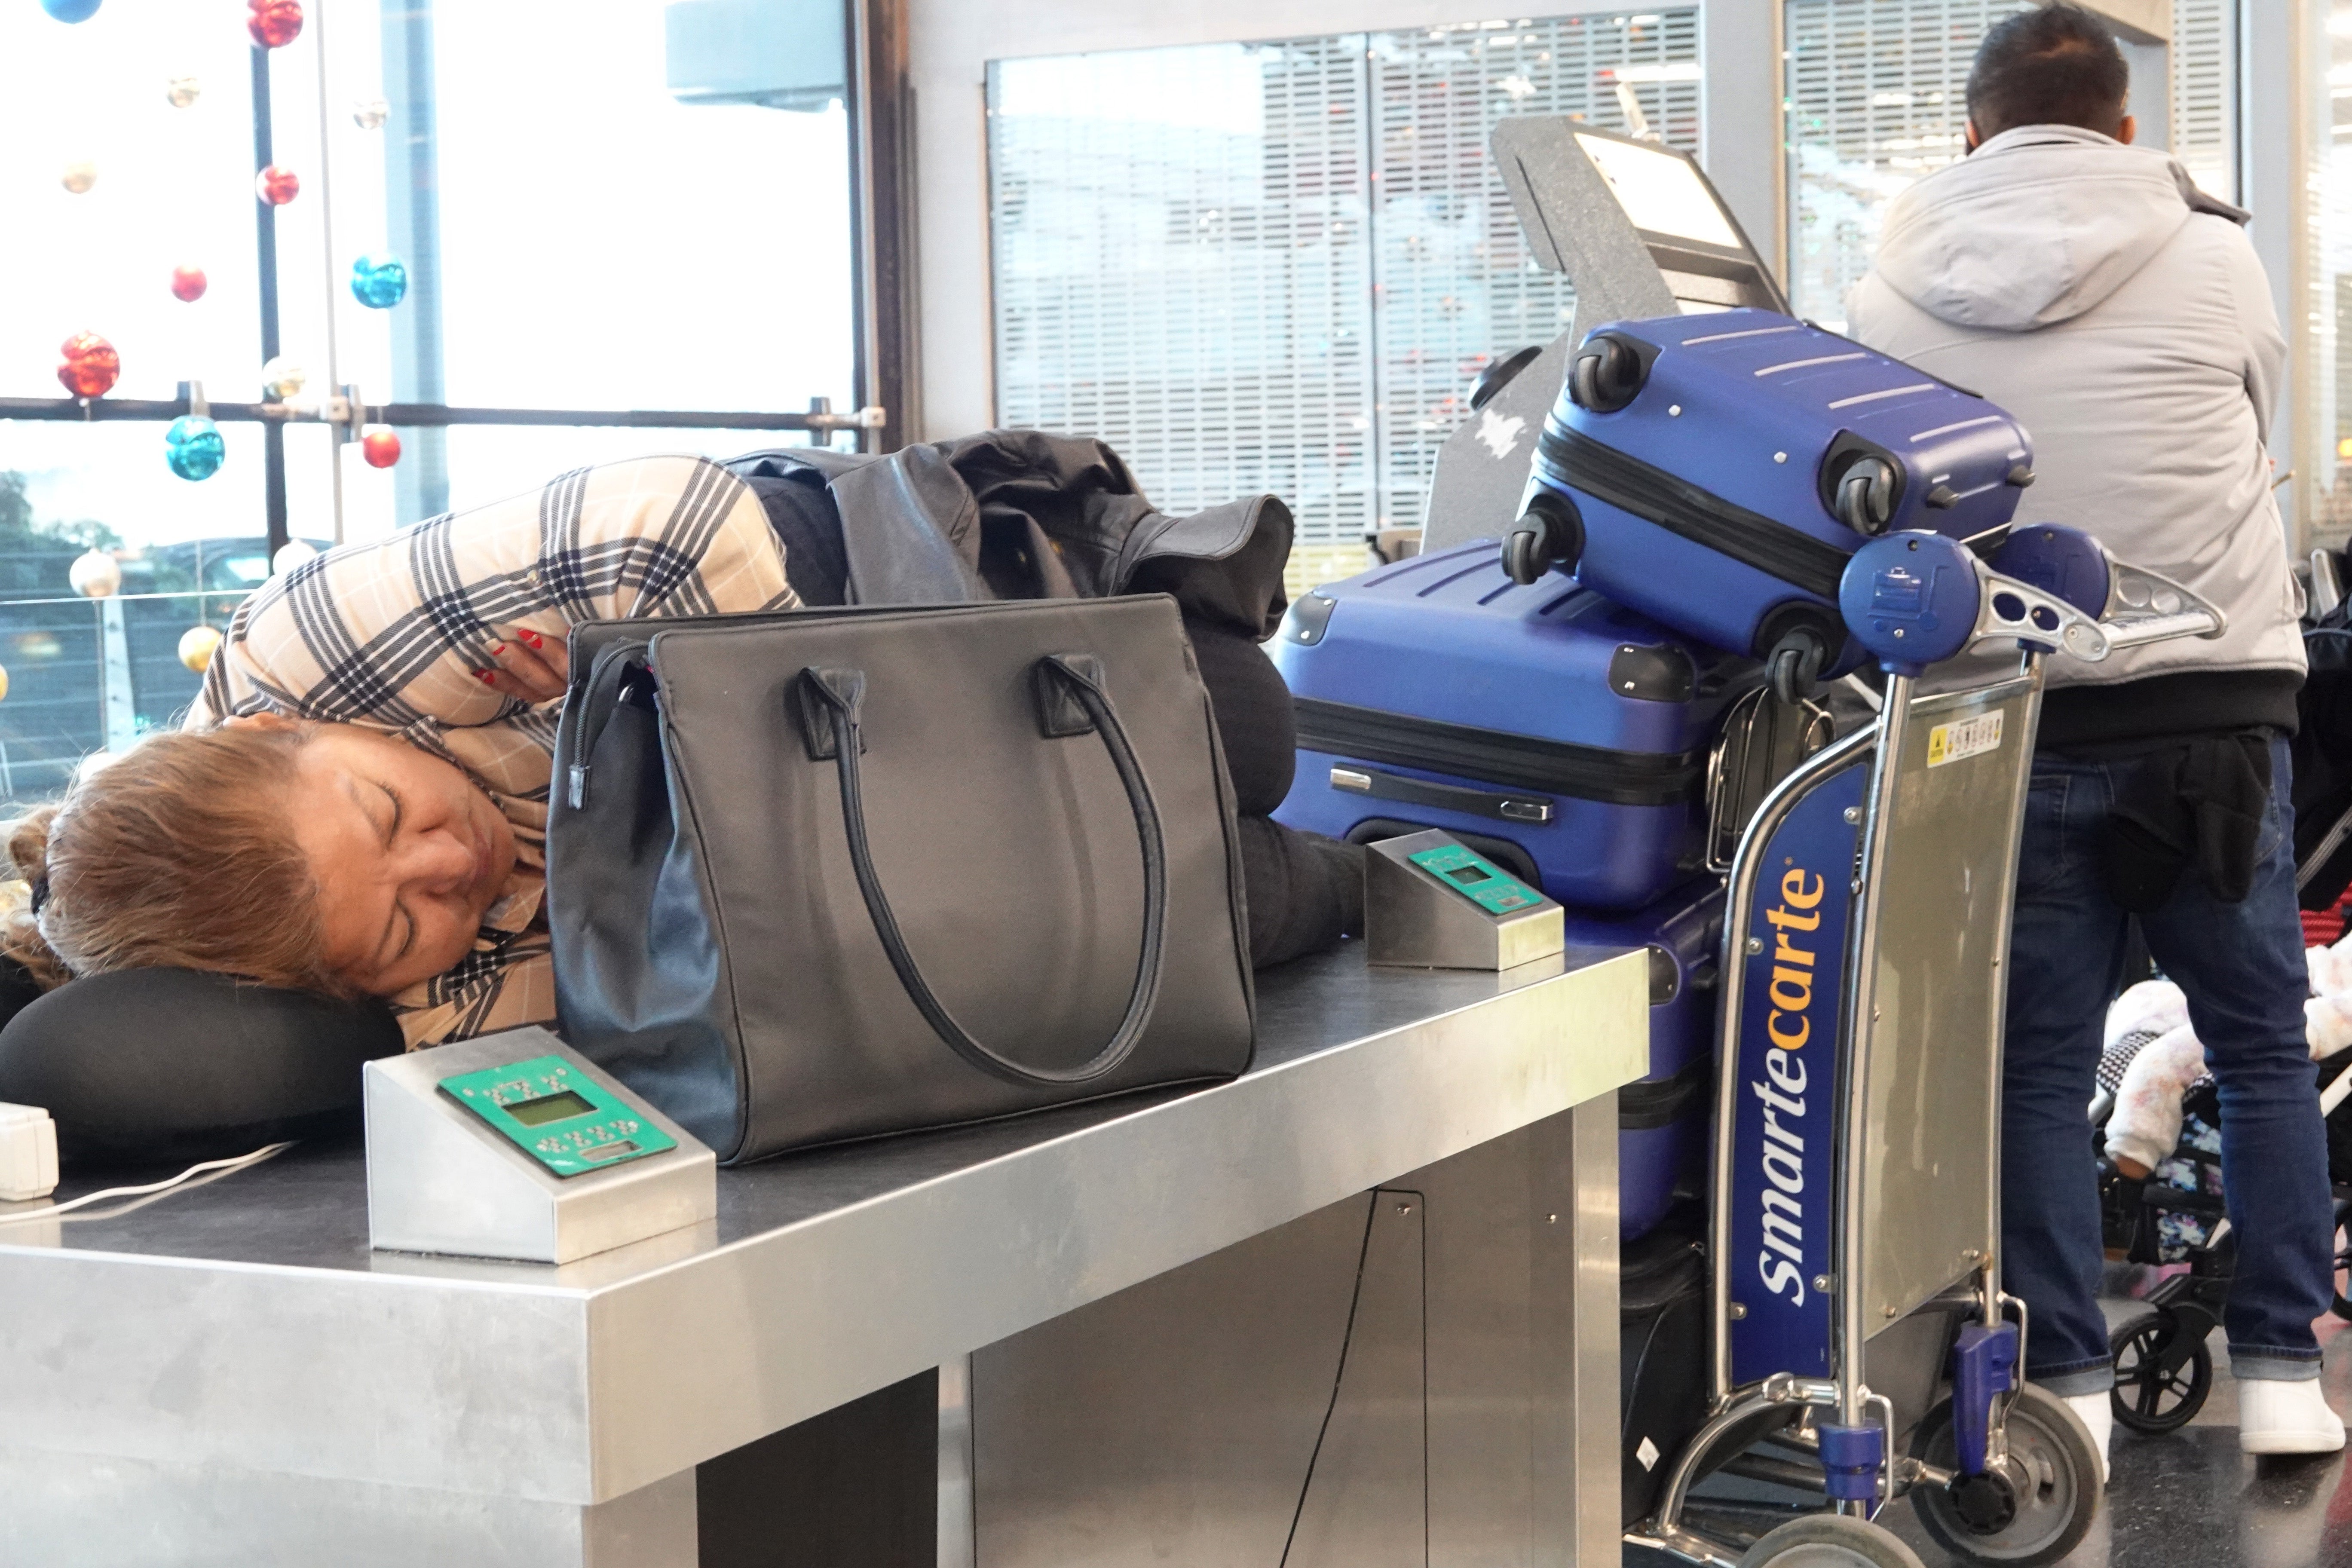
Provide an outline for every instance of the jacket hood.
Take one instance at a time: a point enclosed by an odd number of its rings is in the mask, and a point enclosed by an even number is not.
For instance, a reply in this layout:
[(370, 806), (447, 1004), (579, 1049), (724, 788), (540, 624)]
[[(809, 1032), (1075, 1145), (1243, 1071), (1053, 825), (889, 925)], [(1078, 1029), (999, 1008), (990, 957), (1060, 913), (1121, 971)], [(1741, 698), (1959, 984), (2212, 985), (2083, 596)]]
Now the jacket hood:
[(2065, 321), (2095, 307), (2131, 279), (2198, 209), (2242, 216), (2197, 191), (2186, 172), (2168, 153), (2126, 145), (2088, 129), (2047, 125), (2012, 128), (1901, 193), (1888, 208), (1874, 265), (1882, 279), (1922, 309), (1950, 324), (2019, 332)]

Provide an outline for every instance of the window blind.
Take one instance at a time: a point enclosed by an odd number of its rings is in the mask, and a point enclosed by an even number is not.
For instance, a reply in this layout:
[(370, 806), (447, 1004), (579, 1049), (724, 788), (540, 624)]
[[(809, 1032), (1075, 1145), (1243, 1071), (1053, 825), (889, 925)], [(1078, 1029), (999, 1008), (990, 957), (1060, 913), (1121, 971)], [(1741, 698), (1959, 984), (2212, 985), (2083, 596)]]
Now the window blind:
[(1559, 336), (1573, 310), (1565, 279), (1533, 267), (1486, 144), (1494, 121), (1506, 113), (1570, 114), (1696, 148), (1700, 112), (1697, 9), (1492, 21), (1413, 30), (994, 62), (988, 83), (997, 416), (1002, 423), (1101, 436), (1125, 455), (1156, 503), (1180, 512), (1259, 489), (1281, 494), (1297, 514), (1302, 583), (1360, 570), (1365, 536), (1382, 527), (1417, 527), (1436, 447), (1465, 413), (1468, 384), (1492, 357)]

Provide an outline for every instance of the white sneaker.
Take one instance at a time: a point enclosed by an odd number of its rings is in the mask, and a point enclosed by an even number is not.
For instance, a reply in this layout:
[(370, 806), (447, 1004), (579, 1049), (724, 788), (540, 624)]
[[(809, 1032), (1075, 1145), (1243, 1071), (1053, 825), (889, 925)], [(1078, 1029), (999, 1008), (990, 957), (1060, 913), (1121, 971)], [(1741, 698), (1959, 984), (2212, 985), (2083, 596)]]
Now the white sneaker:
[(2110, 1392), (2103, 1391), (2095, 1394), (2063, 1396), (2063, 1402), (2081, 1419), (2100, 1456), (2102, 1483), (2109, 1479), (2109, 1458), (2113, 1424), (2113, 1408)]
[(2240, 1407), (2240, 1447), (2244, 1453), (2259, 1455), (2333, 1453), (2345, 1447), (2346, 1426), (2328, 1405), (2318, 1379), (2291, 1381), (2240, 1379), (2237, 1384)]

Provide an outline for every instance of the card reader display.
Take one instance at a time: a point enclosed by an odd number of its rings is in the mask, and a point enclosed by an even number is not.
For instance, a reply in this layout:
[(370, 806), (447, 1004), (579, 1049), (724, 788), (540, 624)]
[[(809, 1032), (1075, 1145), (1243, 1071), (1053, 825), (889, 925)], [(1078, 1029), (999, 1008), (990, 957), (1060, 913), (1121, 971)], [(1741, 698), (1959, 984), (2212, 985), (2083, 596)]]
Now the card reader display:
[(557, 1055), (552, 1054), (450, 1077), (438, 1084), (440, 1091), (457, 1100), (558, 1177), (572, 1177), (674, 1149), (677, 1141)]
[(1446, 882), (1464, 896), (1491, 914), (1505, 914), (1542, 903), (1542, 896), (1464, 845), (1446, 844), (1412, 853), (1408, 858)]

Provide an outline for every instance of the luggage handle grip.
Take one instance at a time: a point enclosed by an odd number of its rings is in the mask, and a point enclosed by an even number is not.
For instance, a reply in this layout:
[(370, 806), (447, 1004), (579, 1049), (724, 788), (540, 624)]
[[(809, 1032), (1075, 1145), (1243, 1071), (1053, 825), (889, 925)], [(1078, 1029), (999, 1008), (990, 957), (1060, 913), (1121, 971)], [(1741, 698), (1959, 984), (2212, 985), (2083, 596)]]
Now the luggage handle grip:
[(813, 757), (825, 752), (836, 765), (847, 846), (854, 873), (876, 932), (903, 987), (939, 1038), (972, 1067), (1021, 1087), (1050, 1088), (1091, 1082), (1111, 1073), (1132, 1055), (1150, 1022), (1161, 980), (1167, 913), (1166, 851), (1160, 819), (1149, 784), (1103, 682), (1099, 662), (1083, 654), (1048, 654), (1034, 666), (1042, 729), (1049, 736), (1067, 721), (1066, 704), (1075, 703), (1099, 736), (1125, 790), (1138, 829), (1144, 879), (1143, 931), (1136, 974), (1124, 1016), (1112, 1038), (1088, 1059), (1068, 1069), (1035, 1068), (1013, 1062), (974, 1037), (955, 1019), (927, 982), (906, 942), (873, 863), (862, 795), (862, 671), (807, 667), (795, 683), (795, 701), (804, 727), (824, 723), (830, 731), (822, 743), (805, 728)]

